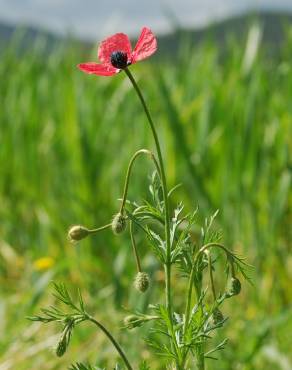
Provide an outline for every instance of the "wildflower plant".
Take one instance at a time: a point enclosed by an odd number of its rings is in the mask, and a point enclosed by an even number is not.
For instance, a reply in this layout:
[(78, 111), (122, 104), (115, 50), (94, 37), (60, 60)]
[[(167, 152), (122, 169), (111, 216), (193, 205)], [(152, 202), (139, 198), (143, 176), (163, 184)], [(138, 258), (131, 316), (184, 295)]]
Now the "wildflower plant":
[[(194, 232), (198, 230), (197, 209), (186, 214), (183, 204), (179, 203), (174, 210), (170, 208), (170, 200), (176, 188), (168, 189), (164, 163), (157, 130), (141, 90), (129, 69), (131, 65), (152, 55), (157, 50), (157, 41), (150, 29), (144, 27), (133, 51), (127, 35), (120, 33), (113, 35), (102, 42), (98, 51), (98, 56), (101, 63), (82, 63), (77, 67), (86, 73), (104, 76), (112, 76), (123, 71), (127, 75), (139, 99), (146, 116), (155, 144), (155, 152), (148, 149), (140, 149), (131, 157), (128, 167), (120, 206), (112, 221), (101, 227), (90, 229), (80, 225), (72, 226), (68, 233), (69, 241), (78, 242), (92, 234), (110, 229), (116, 236), (128, 231), (130, 239), (137, 268), (137, 274), (134, 280), (134, 286), (142, 294), (152, 287), (148, 272), (143, 270), (134, 237), (137, 232), (143, 233), (149, 242), (151, 249), (164, 270), (165, 292), (165, 301), (150, 305), (146, 314), (135, 311), (124, 319), (124, 327), (130, 330), (141, 327), (146, 323), (152, 322), (151, 334), (147, 340), (156, 353), (166, 358), (168, 368), (180, 370), (187, 369), (205, 369), (206, 359), (216, 359), (216, 353), (224, 349), (227, 343), (227, 339), (212, 347), (212, 339), (216, 331), (224, 325), (227, 319), (223, 313), (223, 301), (239, 294), (241, 290), (240, 275), (246, 278), (246, 264), (243, 259), (221, 243), (221, 233), (214, 229), (214, 220), (218, 211), (206, 220), (199, 233)], [(61, 356), (67, 351), (73, 330), (83, 322), (88, 321), (95, 325), (108, 337), (120, 356), (123, 364), (129, 370), (134, 369), (124, 351), (114, 337), (105, 326), (87, 312), (80, 291), (78, 302), (74, 302), (65, 285), (54, 283), (55, 296), (68, 310), (62, 310), (56, 307), (42, 309), (42, 314), (29, 319), (46, 323), (59, 321), (62, 325), (62, 331), (55, 349), (56, 356)], [(154, 170), (150, 183), (150, 200), (138, 203), (128, 200), (128, 192), (134, 164), (141, 156), (147, 156), (153, 164)], [(175, 297), (174, 281), (172, 272), (176, 267), (186, 282), (184, 308), (181, 313), (174, 303)], [(223, 261), (218, 257), (221, 253), (225, 260), (226, 287), (218, 292), (214, 283), (217, 264)], [(97, 369), (88, 365), (78, 363), (72, 366), (71, 370), (82, 370)], [(149, 369), (147, 363), (143, 362), (138, 369)]]

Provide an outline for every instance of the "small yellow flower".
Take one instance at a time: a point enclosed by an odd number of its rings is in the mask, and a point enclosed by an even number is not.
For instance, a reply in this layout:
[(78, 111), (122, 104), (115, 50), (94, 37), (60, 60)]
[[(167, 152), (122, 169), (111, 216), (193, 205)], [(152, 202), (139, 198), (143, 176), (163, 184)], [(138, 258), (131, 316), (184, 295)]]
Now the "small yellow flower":
[(55, 261), (52, 257), (43, 257), (34, 261), (33, 264), (35, 270), (38, 271), (48, 270), (49, 269), (54, 265)]

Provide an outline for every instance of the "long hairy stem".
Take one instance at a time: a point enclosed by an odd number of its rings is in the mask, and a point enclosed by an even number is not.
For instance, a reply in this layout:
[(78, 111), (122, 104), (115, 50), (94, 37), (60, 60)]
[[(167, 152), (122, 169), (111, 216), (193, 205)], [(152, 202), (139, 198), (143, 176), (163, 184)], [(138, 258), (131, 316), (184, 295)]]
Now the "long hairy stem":
[(170, 230), (170, 217), (168, 195), (167, 185), (163, 159), (160, 145), (158, 137), (155, 126), (146, 103), (141, 91), (138, 86), (133, 76), (127, 68), (124, 70), (132, 84), (139, 98), (144, 110), (148, 120), (154, 140), (156, 148), (160, 172), (161, 179), (165, 213), (165, 229), (166, 251), (165, 276), (166, 307), (168, 312), (169, 320), (172, 326), (171, 331), (172, 336), (175, 347), (176, 352), (179, 358), (180, 354), (174, 333), (172, 315), (171, 283), (171, 253)]
[[(192, 263), (192, 268), (190, 274), (188, 283), (187, 298), (185, 313), (183, 333), (184, 338), (186, 335), (187, 329), (189, 324), (191, 312), (191, 303), (192, 299), (193, 287), (195, 287), (196, 299), (200, 307), (201, 314), (202, 318), (204, 314), (201, 298), (202, 291), (201, 286), (202, 282), (197, 279), (196, 275), (197, 269), (196, 259), (195, 257)], [(199, 370), (204, 370), (204, 359), (203, 344), (198, 344), (196, 351), (197, 365)], [(187, 360), (187, 356), (190, 348), (186, 348), (183, 354), (182, 364), (184, 367)]]
[(155, 157), (152, 152), (146, 149), (140, 149), (133, 155), (129, 163), (127, 171), (126, 177), (123, 194), (121, 207), (120, 208), (120, 214), (123, 211), (127, 197), (127, 195), (129, 184), (132, 168), (137, 157), (143, 154), (149, 155), (153, 161), (158, 172), (159, 174), (160, 170), (160, 169)]
[[(198, 370), (204, 370), (205, 368), (204, 348), (204, 344), (203, 342), (199, 344), (198, 344), (196, 348), (196, 357)], [(197, 298), (197, 302), (200, 302), (200, 306), (201, 316), (203, 319), (204, 312), (203, 307), (203, 303), (199, 301), (202, 293), (202, 277), (200, 278), (197, 277), (197, 279), (195, 279), (195, 289)]]
[(207, 250), (206, 249), (206, 254), (208, 259), (208, 263), (209, 275), (211, 286), (214, 302), (216, 302), (216, 294), (214, 282), (212, 266), (212, 261), (210, 252)]
[(131, 219), (130, 224), (130, 233), (131, 241), (133, 249), (133, 251), (136, 263), (137, 271), (140, 272), (142, 271), (141, 266), (140, 260), (136, 244), (133, 231), (133, 222)]
[[(185, 312), (184, 323), (183, 333), (183, 337), (185, 338), (190, 318), (191, 308), (192, 295), (194, 282), (195, 270), (195, 264), (193, 263), (191, 271), (188, 282), (187, 297)], [(187, 359), (188, 349), (186, 349), (183, 354), (182, 366), (184, 366), (186, 362)]]
[(165, 225), (166, 247), (167, 268), (166, 281), (166, 304), (167, 308), (171, 313), (171, 298), (170, 275), (171, 270), (170, 251), (170, 231), (169, 208), (168, 195), (164, 165), (160, 145), (158, 137), (153, 121), (146, 103), (141, 91), (138, 86), (133, 76), (129, 70), (125, 68), (125, 72), (129, 78), (138, 96), (143, 107), (149, 123), (153, 136), (155, 143), (157, 153), (161, 176), (162, 187), (164, 203), (165, 211)]
[(110, 340), (124, 362), (128, 370), (133, 370), (132, 366), (131, 366), (127, 357), (123, 351), (118, 343), (107, 329), (98, 321), (91, 316), (89, 315), (88, 314), (87, 319), (90, 321), (103, 331), (103, 332), (108, 338)]

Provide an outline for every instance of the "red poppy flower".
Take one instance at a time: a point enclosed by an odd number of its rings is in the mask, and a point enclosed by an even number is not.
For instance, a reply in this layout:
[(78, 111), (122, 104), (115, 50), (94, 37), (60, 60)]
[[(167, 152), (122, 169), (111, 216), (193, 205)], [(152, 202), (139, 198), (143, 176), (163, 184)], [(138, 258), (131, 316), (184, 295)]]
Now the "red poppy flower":
[(100, 64), (92, 62), (84, 63), (78, 65), (78, 68), (84, 72), (90, 74), (94, 74), (104, 76), (111, 76), (119, 72), (128, 66), (151, 56), (157, 49), (157, 41), (154, 35), (150, 29), (146, 27), (144, 27), (141, 32), (140, 36), (133, 51), (132, 49), (130, 41), (127, 35), (122, 33), (118, 33), (102, 41), (98, 49), (98, 57), (101, 63)]

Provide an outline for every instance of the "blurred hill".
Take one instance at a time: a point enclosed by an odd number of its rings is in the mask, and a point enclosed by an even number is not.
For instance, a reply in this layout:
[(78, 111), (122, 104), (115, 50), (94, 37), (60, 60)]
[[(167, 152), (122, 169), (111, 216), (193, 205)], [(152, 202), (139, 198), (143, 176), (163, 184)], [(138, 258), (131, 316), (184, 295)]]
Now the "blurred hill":
[[(167, 54), (176, 51), (182, 38), (195, 42), (199, 42), (207, 38), (211, 38), (217, 42), (224, 44), (230, 37), (241, 38), (246, 36), (247, 31), (252, 24), (256, 22), (262, 27), (263, 33), (263, 42), (269, 43), (274, 47), (278, 47), (283, 39), (287, 25), (292, 24), (292, 13), (269, 12), (249, 13), (235, 16), (222, 21), (214, 22), (206, 27), (195, 29), (184, 29), (179, 26), (174, 24), (174, 30), (171, 34), (159, 36), (160, 50), (162, 54)], [(27, 26), (18, 27), (0, 22), (0, 47), (2, 48), (8, 45), (9, 41), (14, 37), (15, 33), (21, 37), (21, 48), (25, 49), (41, 37), (45, 41), (45, 45), (50, 49), (64, 39), (67, 40), (68, 36), (64, 37), (51, 32)], [(84, 40), (76, 40), (86, 47), (92, 45), (91, 42)]]
[(194, 30), (177, 28), (175, 32), (169, 35), (160, 37), (160, 52), (166, 52), (170, 50), (176, 50), (181, 39), (189, 40), (192, 43), (198, 43), (210, 39), (223, 46), (230, 38), (240, 41), (244, 41), (251, 26), (255, 24), (259, 25), (262, 32), (262, 42), (271, 46), (274, 50), (280, 47), (284, 39), (288, 26), (292, 24), (292, 13), (266, 12), (259, 13), (248, 13), (229, 18), (222, 21), (214, 22), (206, 27)]
[(11, 40), (21, 40), (21, 43), (16, 44), (21, 47), (22, 50), (25, 50), (30, 47), (35, 43), (41, 38), (44, 42), (45, 48), (47, 50), (53, 48), (57, 44), (64, 38), (49, 31), (47, 31), (27, 26), (19, 26), (12, 25), (2, 22), (0, 24), (0, 50), (8, 46)]

